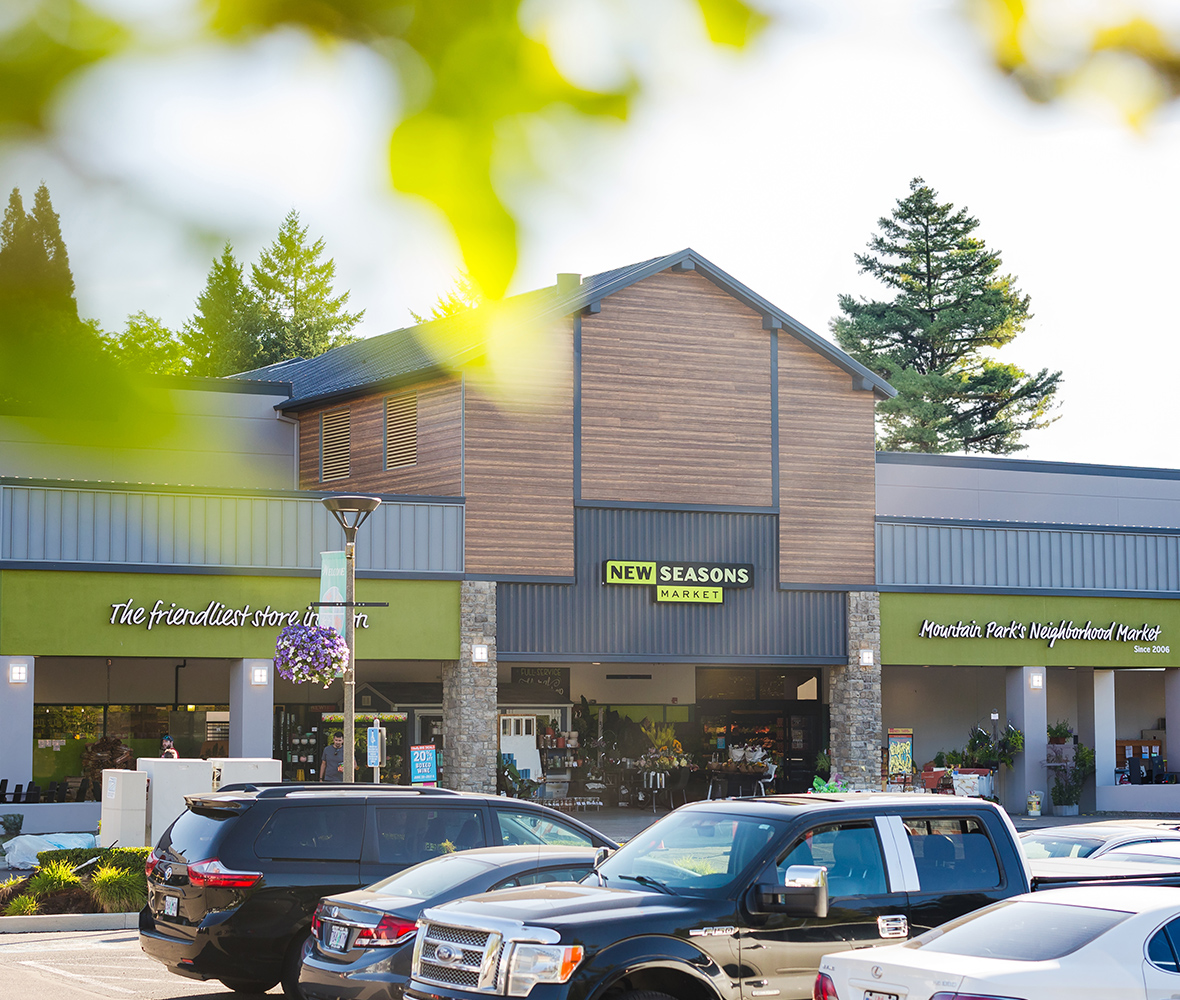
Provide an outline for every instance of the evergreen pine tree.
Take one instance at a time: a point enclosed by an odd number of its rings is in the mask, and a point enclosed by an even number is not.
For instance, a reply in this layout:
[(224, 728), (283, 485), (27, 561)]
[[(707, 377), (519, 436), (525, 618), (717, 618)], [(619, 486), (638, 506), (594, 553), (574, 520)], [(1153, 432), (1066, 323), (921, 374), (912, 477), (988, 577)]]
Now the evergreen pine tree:
[(27, 214), (18, 188), (13, 188), (0, 230), (0, 294), (16, 301), (52, 310), (74, 319), (78, 316), (74, 292), (74, 283), (57, 213), (53, 209), (47, 187), (42, 183), (36, 191), (33, 211)]
[(1044, 369), (1033, 375), (984, 353), (1009, 344), (1029, 320), (1029, 297), (1017, 290), (1013, 276), (1000, 274), (1001, 258), (973, 234), (980, 222), (965, 210), (937, 202), (937, 194), (919, 178), (913, 179), (908, 197), (899, 199), (891, 216), (879, 219), (880, 232), (869, 241), (867, 253), (855, 256), (861, 272), (871, 274), (895, 293), (891, 301), (866, 300), (843, 294), (838, 299), (843, 314), (830, 323), (838, 344), (862, 364), (888, 379), (899, 392), (896, 398), (878, 404), (879, 448), (885, 450), (1009, 453), (1028, 447), (1019, 440), (1022, 432), (1048, 426), (1062, 374)]
[(335, 346), (354, 340), (347, 333), (363, 318), (363, 312), (349, 313), (344, 310), (349, 298), (348, 291), (334, 297), (332, 284), (335, 274), (334, 259), (320, 261), (326, 245), (322, 238), (308, 246), (306, 226), (300, 226), (298, 213), (292, 210), (285, 219), (273, 244), (261, 254), (259, 262), (251, 267), (251, 284), (259, 302), (262, 327), (261, 349), (264, 365), (295, 357), (312, 358)]
[(188, 362), (190, 375), (222, 376), (250, 370), (266, 364), (261, 352), (259, 310), (255, 296), (244, 282), (244, 270), (234, 256), (232, 245), (227, 241), (220, 257), (213, 261), (205, 286), (196, 303), (196, 312), (181, 334), (184, 355)]

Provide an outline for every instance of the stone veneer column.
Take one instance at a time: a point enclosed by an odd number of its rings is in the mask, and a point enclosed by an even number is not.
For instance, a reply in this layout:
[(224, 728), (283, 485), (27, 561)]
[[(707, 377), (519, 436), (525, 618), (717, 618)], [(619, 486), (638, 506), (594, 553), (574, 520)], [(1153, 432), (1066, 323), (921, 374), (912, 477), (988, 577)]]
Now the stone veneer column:
[[(829, 673), (830, 751), (833, 773), (838, 772), (853, 788), (874, 789), (880, 786), (881, 748), (883, 744), (882, 727), (880, 643), (880, 602), (878, 592), (849, 592), (847, 611), (847, 665), (832, 666)], [(863, 649), (873, 650), (872, 665), (861, 665), (860, 656)]]
[[(444, 783), (447, 788), (495, 794), (498, 747), (496, 629), (496, 582), (462, 580), (460, 614), (460, 660), (445, 662), (442, 671), (443, 691)], [(489, 663), (474, 664), (471, 657), (473, 644), (487, 644)]]

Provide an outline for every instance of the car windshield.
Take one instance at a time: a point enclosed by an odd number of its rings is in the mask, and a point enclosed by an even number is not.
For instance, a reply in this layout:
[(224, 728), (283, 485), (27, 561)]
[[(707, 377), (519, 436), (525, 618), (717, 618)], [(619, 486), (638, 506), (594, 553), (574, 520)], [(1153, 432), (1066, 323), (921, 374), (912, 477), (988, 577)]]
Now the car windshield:
[(786, 829), (783, 822), (761, 817), (735, 815), (709, 811), (679, 810), (642, 831), (602, 864), (588, 880), (593, 883), (600, 874), (608, 887), (633, 889), (682, 895), (725, 896), (738, 879)]
[(1048, 961), (1058, 959), (1077, 950), (1131, 916), (1130, 912), (1053, 903), (1009, 900), (998, 903), (931, 930), (907, 943), (904, 947), (973, 957), (1020, 961)]
[(408, 868), (370, 886), (369, 891), (385, 895), (425, 900), (430, 899), (488, 871), (491, 865), (486, 862), (459, 855), (443, 855)]
[(1049, 858), (1081, 858), (1088, 857), (1104, 845), (1106, 841), (1100, 838), (1088, 838), (1048, 832), (1031, 834), (1021, 838), (1021, 843), (1027, 857), (1031, 860), (1039, 860)]

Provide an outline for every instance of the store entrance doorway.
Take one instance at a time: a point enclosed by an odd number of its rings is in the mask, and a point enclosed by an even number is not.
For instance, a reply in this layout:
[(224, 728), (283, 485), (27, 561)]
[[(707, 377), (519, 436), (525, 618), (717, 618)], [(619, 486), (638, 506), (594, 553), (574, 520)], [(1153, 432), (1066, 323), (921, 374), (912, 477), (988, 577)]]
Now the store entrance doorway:
[(825, 707), (820, 700), (821, 670), (814, 667), (729, 668), (722, 667), (697, 668), (697, 703), (704, 753), (719, 761), (727, 760), (733, 747), (759, 747), (778, 765), (773, 790), (780, 792), (796, 792), (810, 789), (815, 776), (816, 756), (825, 744)]

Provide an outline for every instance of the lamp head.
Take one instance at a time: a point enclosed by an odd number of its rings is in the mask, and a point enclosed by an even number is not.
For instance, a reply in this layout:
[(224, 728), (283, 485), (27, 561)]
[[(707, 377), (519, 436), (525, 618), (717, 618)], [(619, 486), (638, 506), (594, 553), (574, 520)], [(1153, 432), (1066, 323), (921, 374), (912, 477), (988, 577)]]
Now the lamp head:
[(334, 495), (322, 498), (321, 502), (333, 515), (347, 535), (354, 533), (382, 501), (376, 497), (360, 495)]

